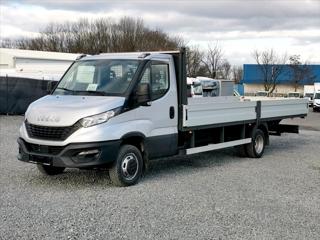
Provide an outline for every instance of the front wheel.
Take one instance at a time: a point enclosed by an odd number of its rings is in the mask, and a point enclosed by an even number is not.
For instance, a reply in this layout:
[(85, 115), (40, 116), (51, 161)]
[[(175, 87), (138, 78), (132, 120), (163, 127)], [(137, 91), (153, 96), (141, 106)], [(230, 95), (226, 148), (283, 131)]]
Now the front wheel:
[(45, 175), (55, 175), (60, 174), (66, 169), (63, 167), (58, 167), (43, 165), (38, 164), (37, 167), (40, 172)]
[(109, 174), (110, 178), (114, 185), (123, 187), (124, 186), (128, 186), (136, 184), (139, 180), (142, 174), (143, 165), (143, 161), (141, 153), (138, 148), (132, 145), (123, 145), (120, 149), (117, 159), (109, 170)]
[(265, 147), (265, 135), (263, 131), (259, 129), (255, 129), (257, 130), (253, 130), (252, 135), (252, 142), (246, 145), (246, 152), (250, 158), (259, 158), (263, 155)]

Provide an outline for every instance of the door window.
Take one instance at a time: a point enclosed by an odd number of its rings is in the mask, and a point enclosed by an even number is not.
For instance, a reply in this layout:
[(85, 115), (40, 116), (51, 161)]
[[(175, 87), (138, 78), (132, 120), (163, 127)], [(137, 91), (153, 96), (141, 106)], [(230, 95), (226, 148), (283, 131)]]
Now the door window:
[(151, 67), (151, 76), (152, 84), (151, 82), (152, 96), (152, 100), (156, 100), (156, 99), (160, 98), (165, 95), (165, 94), (169, 88), (169, 82), (168, 65), (166, 64), (153, 64)]
[(143, 84), (148, 83), (150, 87), (151, 93), (151, 99), (152, 101), (160, 98), (165, 95), (169, 88), (169, 70), (168, 72), (169, 67), (168, 64), (160, 63), (155, 63), (150, 66), (146, 68), (144, 73), (140, 81), (140, 84)]

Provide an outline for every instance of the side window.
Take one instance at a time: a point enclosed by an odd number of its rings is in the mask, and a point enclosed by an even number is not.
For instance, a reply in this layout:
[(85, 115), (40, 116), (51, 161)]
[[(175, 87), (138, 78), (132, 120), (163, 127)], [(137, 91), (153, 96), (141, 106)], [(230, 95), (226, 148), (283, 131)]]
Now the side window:
[(146, 83), (150, 84), (151, 83), (150, 78), (151, 80), (151, 73), (150, 75), (151, 71), (149, 66), (148, 68), (146, 68), (144, 73), (140, 81), (140, 84)]
[(139, 84), (149, 84), (151, 93), (151, 99), (152, 101), (160, 98), (165, 95), (169, 88), (169, 70), (168, 72), (169, 67), (168, 64), (164, 64), (161, 63), (157, 64), (153, 64), (145, 69), (145, 70), (140, 80)]
[(168, 70), (169, 68), (168, 64), (164, 64), (160, 63), (158, 64), (152, 64), (151, 67), (151, 96), (152, 100), (155, 100), (160, 98), (165, 95), (165, 94), (169, 88), (169, 74)]

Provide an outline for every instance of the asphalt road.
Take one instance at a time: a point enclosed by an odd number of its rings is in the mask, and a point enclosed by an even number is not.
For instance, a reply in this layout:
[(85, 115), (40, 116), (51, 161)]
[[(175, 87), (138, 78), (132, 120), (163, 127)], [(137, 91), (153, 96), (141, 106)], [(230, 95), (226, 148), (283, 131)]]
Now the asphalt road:
[[(116, 188), (111, 185), (107, 172), (101, 171), (68, 170), (62, 175), (51, 177), (42, 176), (33, 164), (16, 161), (18, 129), (23, 117), (8, 117), (0, 116), (0, 239), (216, 239), (320, 239), (320, 131), (301, 130), (301, 134), (285, 134), (281, 137), (271, 137), (271, 145), (267, 147), (264, 157), (260, 159), (238, 158), (233, 149), (229, 149), (180, 158), (159, 161), (153, 164), (150, 171), (138, 185), (126, 188)], [(317, 129), (320, 122), (320, 113), (309, 115), (310, 119), (297, 121), (315, 121), (311, 129)]]

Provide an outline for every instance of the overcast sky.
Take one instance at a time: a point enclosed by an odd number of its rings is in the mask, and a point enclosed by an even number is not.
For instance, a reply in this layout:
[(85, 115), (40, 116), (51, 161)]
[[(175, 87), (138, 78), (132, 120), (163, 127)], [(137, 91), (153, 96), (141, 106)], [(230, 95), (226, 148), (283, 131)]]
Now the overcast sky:
[(215, 0), (182, 1), (177, 0), (139, 1), (135, 0), (107, 1), (60, 0), (50, 1), (46, 0), (30, 1), (0, 0), (0, 38), (11, 38), (35, 36), (40, 29), (51, 22), (75, 21), (83, 17), (91, 19), (102, 17), (111, 17), (117, 19), (123, 16), (142, 17), (146, 25), (150, 27), (159, 27), (168, 33), (182, 36), (189, 45), (198, 45), (204, 49), (208, 46), (208, 43), (218, 41), (223, 48), (226, 57), (232, 64), (254, 63), (251, 54), (254, 49), (260, 50), (273, 48), (282, 53), (295, 54), (300, 54), (303, 59), (315, 63), (320, 63), (320, 0)]

